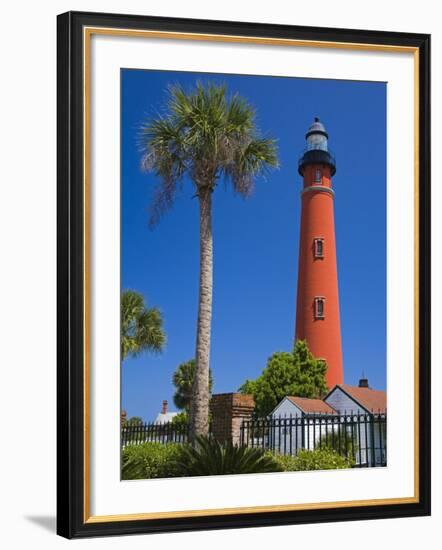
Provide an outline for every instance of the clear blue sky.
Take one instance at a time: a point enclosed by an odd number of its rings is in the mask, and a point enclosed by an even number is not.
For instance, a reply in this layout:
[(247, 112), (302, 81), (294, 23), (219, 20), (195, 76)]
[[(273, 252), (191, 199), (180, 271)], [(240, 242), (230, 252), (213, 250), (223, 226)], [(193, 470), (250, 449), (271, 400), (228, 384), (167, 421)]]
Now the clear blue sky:
[(281, 166), (268, 177), (257, 179), (254, 195), (246, 200), (234, 195), (229, 186), (220, 185), (214, 194), (213, 215), (214, 231), (214, 288), (211, 366), (214, 377), (214, 393), (236, 391), (246, 378), (257, 378), (272, 352), (292, 349), (295, 322), (301, 179), (297, 172), (298, 157), (305, 144), (304, 136), (314, 116), (318, 116), (328, 129), (330, 148), (337, 158), (337, 172), (334, 178), (336, 231), (345, 383), (356, 384), (363, 370), (373, 388), (384, 389), (386, 382), (386, 87), (384, 83), (132, 70), (121, 71), (122, 102), (122, 288), (136, 290), (144, 294), (148, 303), (161, 308), (168, 340), (166, 351), (160, 355), (144, 354), (136, 359), (126, 359), (122, 366), (122, 405), (130, 416), (140, 416), (148, 422), (160, 411), (162, 400), (167, 398), (174, 411), (172, 377), (176, 365), (194, 357), (199, 263), (198, 206), (191, 183), (187, 180), (173, 207), (154, 230), (148, 228), (148, 208), (155, 182), (155, 175), (141, 173), (136, 139), (139, 126), (146, 117), (155, 116), (164, 106), (166, 85), (178, 82), (189, 88), (198, 80), (224, 82), (231, 92), (238, 92), (256, 107), (258, 124), (263, 133), (278, 139)]

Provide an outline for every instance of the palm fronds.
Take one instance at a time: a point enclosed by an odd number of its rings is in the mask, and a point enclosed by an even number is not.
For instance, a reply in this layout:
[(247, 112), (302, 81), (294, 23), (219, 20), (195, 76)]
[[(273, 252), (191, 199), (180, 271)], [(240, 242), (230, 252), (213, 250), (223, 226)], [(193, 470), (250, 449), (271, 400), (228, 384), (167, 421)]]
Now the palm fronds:
[(197, 437), (194, 446), (188, 445), (184, 445), (177, 462), (177, 470), (181, 476), (199, 476), (214, 475), (260, 473), (282, 471), (281, 466), (270, 456), (260, 449), (256, 448), (236, 446), (229, 443), (223, 445), (213, 438), (205, 437)]
[[(173, 397), (174, 403), (177, 408), (189, 411), (191, 402), (193, 385), (195, 373), (196, 363), (194, 359), (180, 364), (175, 371), (172, 378), (172, 382), (176, 389)], [(209, 369), (209, 392), (211, 392), (213, 385), (213, 378), (211, 369)]]
[(254, 108), (243, 98), (237, 94), (228, 98), (226, 86), (209, 83), (204, 85), (199, 81), (193, 90), (187, 91), (180, 85), (169, 86), (166, 113), (144, 123), (140, 129), (139, 140), (142, 169), (156, 174), (159, 180), (152, 203), (150, 221), (152, 225), (158, 222), (161, 215), (171, 206), (178, 187), (185, 175), (189, 176), (196, 187), (197, 195), (204, 187), (213, 190), (218, 178), (223, 177), (232, 181), (234, 190), (241, 195), (246, 196), (250, 195), (255, 177), (271, 168), (278, 167), (277, 149), (275, 139), (261, 137), (256, 125)]
[(123, 359), (130, 354), (134, 356), (145, 350), (156, 352), (161, 352), (166, 342), (161, 313), (158, 308), (154, 307), (150, 308), (145, 306), (144, 299), (142, 295), (136, 292), (129, 290), (122, 292), (121, 303), (121, 355)]

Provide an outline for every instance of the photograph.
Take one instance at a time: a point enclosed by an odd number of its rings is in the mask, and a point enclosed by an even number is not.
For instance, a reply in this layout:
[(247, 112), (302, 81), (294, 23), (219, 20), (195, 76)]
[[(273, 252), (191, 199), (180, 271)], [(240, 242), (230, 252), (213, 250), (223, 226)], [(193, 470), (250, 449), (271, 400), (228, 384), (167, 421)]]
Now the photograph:
[(386, 82), (120, 68), (121, 233), (121, 481), (127, 480), (384, 467), (388, 466), (387, 429), (387, 86)]

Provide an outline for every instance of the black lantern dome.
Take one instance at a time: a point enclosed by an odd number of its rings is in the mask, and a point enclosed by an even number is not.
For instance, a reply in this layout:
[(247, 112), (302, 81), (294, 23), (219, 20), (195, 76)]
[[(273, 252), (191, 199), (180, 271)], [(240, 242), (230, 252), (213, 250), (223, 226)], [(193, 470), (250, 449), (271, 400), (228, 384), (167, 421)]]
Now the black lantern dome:
[(324, 164), (330, 166), (331, 173), (332, 177), (336, 171), (336, 165), (334, 156), (330, 152), (328, 148), (328, 134), (324, 126), (316, 116), (306, 134), (307, 145), (300, 158), (298, 164), (298, 171), (300, 175), (303, 175), (305, 166), (312, 164)]

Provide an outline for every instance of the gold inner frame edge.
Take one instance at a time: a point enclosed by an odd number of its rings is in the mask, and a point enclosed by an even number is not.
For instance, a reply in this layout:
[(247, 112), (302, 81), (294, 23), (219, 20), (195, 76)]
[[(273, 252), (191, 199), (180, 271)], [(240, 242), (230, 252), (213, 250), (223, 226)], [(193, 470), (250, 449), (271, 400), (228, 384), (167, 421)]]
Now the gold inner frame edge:
[[(105, 27), (83, 27), (83, 75), (84, 111), (83, 115), (84, 127), (83, 143), (84, 193), (83, 205), (84, 215), (84, 348), (84, 405), (83, 409), (84, 429), (84, 523), (93, 523), (216, 516), (220, 515), (327, 509), (400, 504), (409, 504), (419, 502), (419, 314), (419, 136), (419, 49), (415, 47), (345, 42), (317, 41), (263, 37), (250, 37), (231, 35), (140, 30), (134, 29), (120, 29)], [(414, 495), (410, 497), (311, 503), (224, 508), (94, 516), (90, 512), (90, 318), (90, 75), (90, 40), (93, 34), (99, 35), (221, 42), (243, 43), (280, 46), (326, 48), (362, 51), (400, 53), (412, 53), (414, 65), (414, 342)]]

